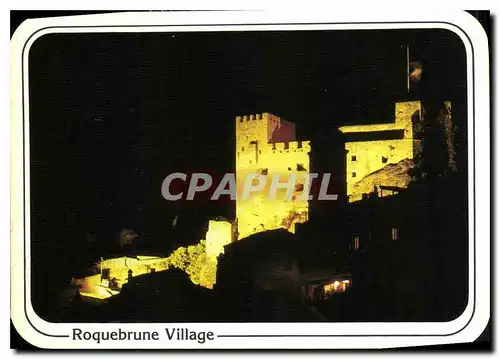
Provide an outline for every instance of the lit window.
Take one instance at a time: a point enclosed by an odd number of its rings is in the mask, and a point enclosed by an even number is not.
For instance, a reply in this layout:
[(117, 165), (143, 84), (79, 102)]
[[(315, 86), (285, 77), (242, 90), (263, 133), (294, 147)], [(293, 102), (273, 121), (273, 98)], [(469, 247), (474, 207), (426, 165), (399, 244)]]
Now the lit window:
[(382, 156), (382, 163), (384, 163), (384, 164), (388, 162), (388, 157), (386, 157)]
[(356, 155), (352, 155), (351, 157), (351, 161), (353, 162), (357, 161), (357, 159)]
[(346, 292), (351, 283), (350, 280), (341, 280), (343, 281), (336, 280), (336, 281), (325, 284), (323, 287), (324, 292), (327, 297), (335, 293), (341, 293)]
[(360, 240), (359, 236), (355, 236), (354, 239), (354, 249), (356, 250), (360, 248)]
[(392, 228), (392, 239), (393, 241), (397, 241), (398, 239), (398, 229), (396, 228)]
[(356, 176), (356, 172), (352, 172), (352, 177), (355, 178)]

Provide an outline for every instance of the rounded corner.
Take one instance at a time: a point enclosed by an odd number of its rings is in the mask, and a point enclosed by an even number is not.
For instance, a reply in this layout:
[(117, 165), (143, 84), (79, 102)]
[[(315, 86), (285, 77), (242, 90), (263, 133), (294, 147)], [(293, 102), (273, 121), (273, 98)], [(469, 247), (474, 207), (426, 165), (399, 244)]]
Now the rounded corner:
[[(452, 325), (457, 324), (458, 328), (447, 335), (452, 337), (459, 336), (463, 336), (464, 333), (467, 333), (467, 337), (473, 337), (471, 341), (477, 339), (485, 329), (491, 316), (488, 315), (486, 319), (484, 314), (485, 310), (478, 307), (476, 301), (476, 292), (474, 296), (469, 296), (466, 306), (460, 313), (460, 314), (447, 321), (441, 322), (443, 324)], [(477, 320), (482, 321), (476, 324)], [(469, 333), (472, 329), (473, 333)]]
[[(470, 42), (472, 47), (475, 47), (474, 44), (478, 44), (480, 49), (486, 48), (488, 52), (490, 48), (489, 43), (488, 35), (485, 29), (481, 24), (478, 19), (468, 12), (462, 9), (458, 14), (460, 15), (452, 18), (457, 21), (450, 21), (451, 25), (452, 24), (463, 32)], [(463, 38), (461, 41), (465, 43)]]
[[(485, 28), (482, 25), (478, 19), (467, 11), (463, 10), (462, 9), (462, 14), (467, 18), (473, 28), (478, 31), (477, 36), (482, 37), (481, 41), (486, 42), (486, 45), (489, 49), (489, 40), (488, 35)], [(481, 34), (480, 36), (478, 35)]]
[(39, 309), (36, 308), (33, 303), (30, 297), (25, 299), (29, 299), (29, 301), (27, 304), (31, 310), (31, 312), (37, 317), (35, 318), (31, 318), (32, 320), (41, 321), (50, 324), (60, 324), (57, 322), (55, 322), (51, 320), (45, 315), (41, 315)]
[(29, 25), (33, 22), (32, 21), (31, 19), (25, 19), (25, 20), (21, 22), (17, 28), (14, 31), (11, 36), (11, 43), (14, 42), (21, 41), (25, 38), (29, 38), (30, 35), (26, 33), (30, 30), (26, 28), (32, 27)]
[(31, 345), (39, 349), (47, 349), (50, 347), (45, 347), (40, 345), (40, 341), (36, 340), (36, 335), (35, 330), (31, 324), (26, 317), (20, 319), (18, 315), (14, 315), (11, 312), (11, 322), (14, 328), (20, 337), (25, 341)]
[(488, 326), (490, 325), (491, 321), (491, 315), (490, 315), (486, 318), (482, 319), (482, 321), (474, 328), (475, 332), (472, 333), (472, 340), (470, 341), (475, 341), (481, 337), (486, 330), (488, 330)]
[[(466, 323), (462, 326), (460, 330), (456, 331), (453, 335), (465, 334), (468, 342), (472, 342), (478, 339), (483, 333), (486, 330), (491, 318), (491, 313), (485, 315), (485, 310), (479, 311), (474, 307), (472, 312), (469, 317)], [(464, 313), (462, 313), (456, 320), (460, 320)]]
[(10, 40), (11, 44), (11, 50), (18, 46), (23, 49), (26, 44), (32, 36), (42, 29), (42, 27), (37, 25), (38, 21), (31, 19), (26, 19), (18, 26), (12, 35)]
[(43, 30), (49, 27), (43, 22), (39, 19), (28, 19), (23, 21), (14, 32), (11, 38), (10, 44), (11, 54), (18, 54), (21, 59), (27, 52), (28, 56), (30, 50), (33, 46), (39, 39), (51, 34), (53, 32), (43, 32)]
[[(474, 315), (475, 311), (475, 303), (471, 301), (470, 294), (469, 292), (469, 297), (463, 308), (464, 309), (459, 310), (457, 315), (452, 316), (451, 319), (443, 321), (442, 323), (450, 323), (450, 324), (454, 322), (466, 321), (467, 324), (458, 331), (456, 332), (459, 332), (466, 328), (468, 324), (472, 319)], [(472, 307), (472, 312), (470, 315), (466, 312), (471, 305)], [(468, 315), (469, 316), (465, 319), (460, 319), (465, 316), (467, 316)]]

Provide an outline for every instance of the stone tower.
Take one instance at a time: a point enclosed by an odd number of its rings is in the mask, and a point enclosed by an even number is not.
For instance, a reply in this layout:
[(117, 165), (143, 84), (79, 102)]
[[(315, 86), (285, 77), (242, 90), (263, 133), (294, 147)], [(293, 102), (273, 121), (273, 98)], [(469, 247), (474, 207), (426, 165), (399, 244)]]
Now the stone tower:
[[(295, 142), (295, 125), (269, 113), (236, 117), (236, 179), (238, 194), (236, 205), (236, 214), (238, 229), (238, 240), (253, 234), (267, 230), (282, 228), (294, 233), (295, 224), (307, 221), (308, 217), (308, 201), (297, 198), (307, 189), (307, 175), (309, 171), (309, 156), (310, 146), (309, 141)], [(268, 197), (271, 178), (279, 173), (280, 183), (286, 184), (293, 173), (296, 177), (296, 181), (291, 198), (285, 198), (287, 189), (278, 189), (276, 198), (271, 200)], [(265, 189), (251, 194), (248, 199), (242, 199), (241, 196), (244, 184), (249, 174), (259, 175), (255, 180), (266, 181)]]

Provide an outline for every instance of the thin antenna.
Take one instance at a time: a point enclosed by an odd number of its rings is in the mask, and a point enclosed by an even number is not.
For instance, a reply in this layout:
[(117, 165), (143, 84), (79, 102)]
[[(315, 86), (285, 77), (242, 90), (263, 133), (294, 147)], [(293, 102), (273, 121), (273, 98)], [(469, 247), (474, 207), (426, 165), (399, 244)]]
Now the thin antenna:
[(409, 47), (407, 44), (407, 90), (408, 94), (410, 90), (410, 60)]

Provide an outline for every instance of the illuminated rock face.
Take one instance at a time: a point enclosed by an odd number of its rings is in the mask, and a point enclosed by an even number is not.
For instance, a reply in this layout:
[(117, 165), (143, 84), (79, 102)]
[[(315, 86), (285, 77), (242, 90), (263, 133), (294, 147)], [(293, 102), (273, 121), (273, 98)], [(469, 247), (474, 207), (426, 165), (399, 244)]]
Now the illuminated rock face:
[[(238, 239), (242, 239), (252, 234), (268, 230), (283, 228), (294, 233), (296, 223), (306, 222), (308, 218), (308, 202), (298, 198), (306, 187), (306, 178), (309, 171), (309, 158), (310, 146), (309, 141), (295, 142), (295, 125), (271, 114), (264, 113), (256, 115), (236, 117), (236, 177), (238, 196), (236, 204), (236, 213), (238, 229)], [(292, 174), (296, 174), (296, 181), (291, 198), (286, 199), (287, 188), (278, 189), (275, 200), (268, 197), (273, 176), (279, 175), (279, 182), (283, 184), (288, 182)], [(248, 199), (241, 198), (243, 186), (249, 174), (256, 174), (260, 176), (256, 181), (266, 181), (265, 187), (261, 190), (251, 193)]]
[(206, 254), (209, 259), (216, 262), (219, 255), (224, 252), (224, 246), (231, 243), (232, 235), (232, 226), (230, 222), (224, 221), (220, 221), (210, 220), (208, 230), (206, 234)]
[[(376, 171), (369, 174), (353, 185), (353, 193), (368, 193), (373, 192), (374, 186), (378, 187), (381, 185), (389, 185), (403, 188), (407, 188), (412, 179), (408, 172), (415, 166), (413, 160), (405, 159), (395, 164), (391, 163)], [(378, 195), (382, 196), (390, 194), (390, 192), (378, 191)]]
[[(372, 175), (369, 181), (360, 182), (367, 176), (391, 164), (396, 164), (405, 159), (413, 160), (420, 148), (420, 140), (415, 139), (414, 132), (414, 126), (417, 121), (421, 121), (421, 101), (406, 102), (396, 103), (395, 108), (395, 122), (383, 124), (344, 126), (339, 129), (344, 133), (351, 135), (372, 133), (376, 135), (377, 132), (381, 134), (381, 138), (367, 141), (356, 141), (346, 142), (347, 158), (346, 164), (347, 194), (350, 202), (360, 200), (366, 191), (364, 183), (370, 182), (370, 185), (380, 186), (380, 185), (406, 187), (408, 182), (406, 177), (401, 179), (397, 176), (388, 176), (382, 171), (380, 176)], [(388, 130), (392, 135), (397, 134), (397, 138), (385, 139)], [(374, 190), (372, 186), (370, 192)], [(406, 176), (405, 172), (402, 176)]]

